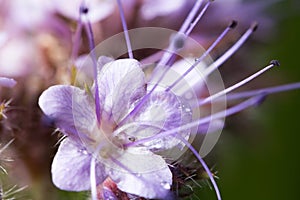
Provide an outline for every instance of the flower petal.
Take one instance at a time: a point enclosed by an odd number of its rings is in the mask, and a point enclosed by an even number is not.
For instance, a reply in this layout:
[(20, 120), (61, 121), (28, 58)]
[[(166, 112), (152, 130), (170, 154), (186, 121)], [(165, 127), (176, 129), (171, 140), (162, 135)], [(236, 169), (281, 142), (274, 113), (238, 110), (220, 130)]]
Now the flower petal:
[[(60, 145), (57, 153), (54, 158), (52, 165), (52, 179), (54, 184), (59, 188), (63, 190), (74, 191), (82, 191), (91, 189), (90, 180), (90, 163), (93, 156), (87, 152), (84, 147), (80, 145), (68, 138), (65, 138)], [(96, 167), (96, 176), (97, 184), (101, 183), (105, 180), (106, 176), (103, 165), (98, 163)]]
[(8, 87), (10, 88), (14, 87), (17, 83), (14, 79), (10, 78), (2, 77), (0, 77), (0, 86)]
[(106, 167), (107, 172), (112, 180), (117, 184), (118, 188), (124, 192), (152, 199), (155, 198), (163, 199), (169, 194), (172, 181), (172, 174), (166, 163), (162, 157), (154, 154), (148, 151), (143, 154), (139, 151), (135, 153), (131, 152), (130, 154), (127, 149), (121, 156), (112, 161), (108, 169), (108, 164)]
[[(99, 79), (98, 81), (100, 101), (102, 113), (102, 116), (106, 121), (109, 120), (116, 122), (120, 121), (123, 116), (127, 113), (131, 104), (145, 94), (145, 76), (140, 66), (139, 62), (133, 59), (121, 59), (114, 61), (110, 62), (104, 65), (99, 75)], [(113, 117), (113, 119), (110, 118)]]
[(143, 18), (147, 20), (151, 20), (159, 16), (167, 16), (183, 7), (186, 2), (185, 0), (163, 0), (165, 1), (157, 0), (146, 0), (142, 6), (140, 12)]
[[(141, 107), (137, 113), (133, 118), (133, 125), (127, 124), (127, 128), (120, 127), (125, 131), (120, 131), (114, 135), (121, 140), (125, 141), (129, 138), (134, 141), (144, 139), (153, 136), (162, 132), (166, 130), (170, 130), (179, 127), (192, 121), (192, 110), (188, 104), (184, 102), (182, 98), (178, 97), (170, 92), (153, 92)], [(183, 153), (182, 149), (186, 146), (178, 138), (171, 136), (164, 137), (163, 135), (160, 139), (150, 140), (140, 145), (144, 147), (153, 152), (159, 152), (171, 149), (170, 153), (173, 152), (174, 156), (177, 157)], [(188, 140), (191, 134), (191, 129), (178, 132), (182, 137)], [(176, 147), (176, 152), (174, 147)], [(168, 155), (168, 157), (172, 155)]]
[(43, 92), (39, 99), (39, 105), (44, 113), (52, 120), (60, 130), (69, 136), (78, 138), (78, 136), (85, 137), (92, 132), (96, 124), (96, 120), (95, 111), (89, 98), (87, 94), (82, 90), (76, 87), (71, 86), (57, 85), (49, 88)]

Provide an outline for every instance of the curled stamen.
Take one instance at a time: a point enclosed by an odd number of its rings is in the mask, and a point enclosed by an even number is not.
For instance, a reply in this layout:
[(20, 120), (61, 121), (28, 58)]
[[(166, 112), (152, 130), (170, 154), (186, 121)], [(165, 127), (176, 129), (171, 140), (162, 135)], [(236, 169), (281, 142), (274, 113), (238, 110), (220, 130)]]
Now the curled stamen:
[(207, 50), (208, 51), (205, 51), (187, 71), (181, 76), (176, 80), (175, 79), (174, 83), (169, 86), (166, 90), (167, 91), (169, 91), (177, 84), (189, 73), (202, 61), (203, 61), (204, 58), (209, 55), (209, 54), (217, 45), (225, 36), (231, 29), (236, 28), (234, 27), (238, 24), (237, 23), (236, 21), (232, 21), (225, 29), (220, 35)]
[[(226, 61), (242, 46), (251, 35), (257, 28), (258, 25), (255, 21), (250, 27), (241, 37), (233, 46), (229, 49), (219, 58), (213, 63), (204, 71), (203, 76), (206, 77), (214, 71)], [(235, 23), (232, 23), (233, 27), (235, 26)]]
[(179, 135), (177, 135), (175, 136), (179, 139), (189, 148), (199, 161), (205, 170), (208, 175), (211, 182), (213, 186), (216, 193), (217, 199), (220, 200), (221, 200), (221, 195), (215, 180), (212, 173), (209, 168), (196, 150), (189, 142)]
[(153, 136), (135, 141), (130, 143), (124, 144), (124, 147), (138, 146), (138, 145), (154, 140), (169, 136), (174, 136), (179, 132), (204, 124), (208, 123), (215, 120), (224, 118), (225, 117), (235, 114), (245, 109), (263, 102), (261, 101), (266, 97), (265, 93), (260, 95), (256, 96), (245, 101), (239, 104), (228, 109), (200, 119), (194, 121), (185, 125), (166, 131), (160, 133)]
[(274, 64), (280, 63), (278, 61), (275, 63), (276, 62), (270, 62), (270, 64), (264, 68), (255, 73), (247, 78), (231, 86), (226, 89), (219, 92), (204, 99), (205, 100), (200, 100), (198, 103), (199, 106), (203, 105), (214, 100), (215, 99), (219, 98), (221, 96), (225, 95), (230, 92), (242, 86), (264, 73), (268, 70), (274, 67), (275, 66), (279, 66)]
[(118, 4), (118, 6), (120, 14), (122, 24), (125, 37), (127, 47), (128, 51), (129, 58), (133, 59), (134, 58), (133, 56), (131, 44), (128, 32), (127, 24), (126, 23), (125, 16), (121, 0), (117, 0)]

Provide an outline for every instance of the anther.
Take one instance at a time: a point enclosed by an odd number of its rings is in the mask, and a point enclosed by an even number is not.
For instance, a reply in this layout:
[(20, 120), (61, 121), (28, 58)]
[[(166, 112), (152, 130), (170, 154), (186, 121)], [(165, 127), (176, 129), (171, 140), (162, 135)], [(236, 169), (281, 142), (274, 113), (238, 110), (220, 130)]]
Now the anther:
[(231, 22), (228, 27), (232, 29), (233, 29), (237, 26), (238, 22), (235, 20), (231, 21)]
[(195, 59), (195, 63), (180, 77), (171, 84), (166, 90), (167, 91), (168, 91), (172, 88), (181, 80), (189, 73), (211, 52), (216, 46), (225, 36), (231, 29), (230, 27), (231, 25), (227, 27), (226, 28), (221, 34), (213, 43), (201, 56), (201, 57)]
[(277, 60), (273, 60), (269, 62), (271, 63), (269, 64), (276, 66), (280, 66), (280, 62)]
[(177, 50), (183, 48), (183, 47), (185, 43), (185, 39), (184, 35), (178, 34), (177, 34), (172, 37), (171, 38), (171, 42), (173, 42), (174, 48)]
[(87, 7), (83, 6), (81, 6), (80, 9), (80, 13), (82, 14), (86, 14), (90, 11), (89, 10)]
[(258, 26), (258, 23), (256, 21), (252, 23), (250, 28), (254, 31), (253, 32), (257, 30)]
[(136, 140), (136, 138), (134, 137), (129, 137), (128, 140), (132, 142), (135, 142)]

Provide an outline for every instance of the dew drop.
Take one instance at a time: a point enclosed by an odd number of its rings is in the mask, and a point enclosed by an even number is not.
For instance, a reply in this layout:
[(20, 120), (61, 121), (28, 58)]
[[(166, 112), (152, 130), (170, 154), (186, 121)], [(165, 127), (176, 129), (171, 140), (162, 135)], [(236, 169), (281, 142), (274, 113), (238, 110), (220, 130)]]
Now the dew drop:
[(82, 154), (87, 155), (88, 153), (86, 149), (81, 149), (77, 151)]
[(171, 188), (170, 184), (164, 181), (162, 182), (161, 183), (161, 184), (164, 189), (169, 190)]

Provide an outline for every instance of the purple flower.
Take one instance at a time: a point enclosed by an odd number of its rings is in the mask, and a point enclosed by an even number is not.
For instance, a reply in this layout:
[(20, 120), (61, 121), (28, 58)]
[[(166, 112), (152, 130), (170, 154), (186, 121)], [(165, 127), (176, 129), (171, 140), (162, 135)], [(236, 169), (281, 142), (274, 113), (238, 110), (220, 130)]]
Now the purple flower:
[[(131, 59), (122, 59), (106, 63), (101, 71), (98, 79), (101, 114), (99, 127), (93, 99), (88, 92), (72, 86), (54, 86), (44, 91), (39, 100), (39, 104), (44, 113), (54, 121), (59, 129), (68, 137), (62, 141), (52, 165), (52, 176), (54, 184), (61, 189), (73, 191), (89, 190), (91, 188), (90, 177), (91, 162), (94, 156), (96, 163), (95, 171), (96, 179), (96, 184), (100, 184), (109, 176), (122, 191), (147, 198), (162, 198), (167, 195), (172, 183), (172, 175), (165, 160), (157, 153), (178, 146), (184, 146), (179, 140), (171, 136), (150, 141), (138, 146), (124, 147), (128, 143), (156, 135), (163, 130), (169, 130), (185, 124), (191, 121), (191, 112), (184, 108), (185, 104), (172, 93), (155, 92), (139, 110), (137, 114), (126, 123), (122, 124), (122, 120), (129, 114), (136, 102), (146, 94), (145, 77), (138, 61)], [(182, 131), (181, 135), (185, 138), (189, 136), (189, 131)]]
[[(211, 1), (202, 6), (202, 0), (197, 0), (178, 32), (174, 33), (170, 39), (168, 46), (158, 59), (151, 57), (156, 69), (145, 74), (144, 67), (134, 57), (134, 47), (129, 39), (135, 38), (128, 31), (121, 0), (117, 0), (118, 4), (129, 58), (115, 60), (102, 56), (96, 61), (94, 38), (89, 16), (90, 11), (89, 7), (80, 7), (79, 18), (79, 28), (83, 27), (89, 40), (90, 55), (93, 72), (87, 67), (88, 74), (93, 76), (94, 81), (91, 87), (87, 86), (84, 90), (74, 86), (62, 85), (52, 86), (41, 94), (39, 101), (39, 105), (44, 113), (49, 117), (66, 137), (62, 141), (52, 164), (52, 178), (55, 185), (60, 189), (72, 191), (91, 190), (93, 199), (97, 199), (97, 190), (96, 186), (104, 182), (109, 177), (121, 191), (146, 198), (165, 199), (169, 194), (173, 178), (169, 165), (172, 161), (176, 161), (189, 148), (205, 170), (213, 185), (218, 199), (222, 199), (219, 190), (212, 174), (202, 158), (209, 152), (219, 138), (218, 134), (206, 134), (223, 128), (224, 118), (262, 102), (265, 96), (272, 93), (299, 88), (300, 83), (233, 94), (231, 92), (276, 66), (280, 63), (274, 60), (262, 69), (227, 88), (219, 88), (210, 92), (210, 86), (219, 83), (209, 81), (214, 72), (218, 75), (218, 68), (234, 54), (247, 40), (257, 28), (257, 23), (252, 23), (236, 42), (214, 61), (204, 62), (215, 47), (226, 37), (227, 33), (236, 27), (237, 22), (233, 21), (226, 27), (209, 47), (199, 57), (183, 58), (176, 62), (175, 58), (188, 42), (188, 37), (207, 9)], [(199, 151), (191, 144), (197, 133), (205, 135), (203, 145)], [(199, 108), (204, 109), (208, 104), (212, 109), (215, 104), (220, 105), (219, 109), (213, 109), (204, 116), (197, 113)], [(231, 107), (226, 107), (226, 99), (249, 98)]]

